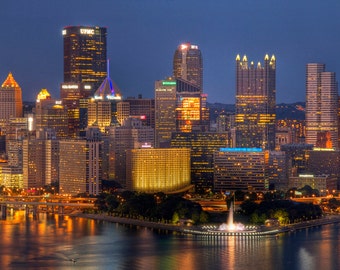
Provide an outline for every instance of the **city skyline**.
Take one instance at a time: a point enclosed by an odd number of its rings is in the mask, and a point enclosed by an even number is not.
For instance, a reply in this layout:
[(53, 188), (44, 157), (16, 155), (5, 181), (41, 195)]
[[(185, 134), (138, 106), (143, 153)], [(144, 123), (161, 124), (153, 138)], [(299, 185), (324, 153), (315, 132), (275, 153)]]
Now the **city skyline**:
[(337, 49), (340, 44), (340, 40), (333, 32), (340, 24), (337, 19), (340, 8), (340, 2), (333, 0), (324, 3), (316, 0), (295, 2), (287, 1), (273, 5), (271, 1), (265, 0), (255, 3), (251, 1), (238, 1), (233, 3), (217, 0), (212, 4), (208, 4), (204, 1), (184, 1), (174, 0), (118, 1), (111, 3), (107, 0), (91, 1), (74, 0), (70, 1), (61, 0), (54, 3), (18, 0), (1, 3), (0, 17), (3, 39), (0, 45), (0, 81), (4, 80), (11, 71), (23, 90), (23, 101), (33, 101), (42, 88), (47, 88), (53, 97), (59, 97), (59, 88), (63, 80), (63, 44), (62, 29), (68, 25), (83, 25), (108, 27), (108, 57), (110, 61), (110, 77), (120, 86), (124, 98), (141, 94), (147, 98), (153, 97), (155, 81), (164, 79), (172, 74), (172, 61), (174, 52), (180, 43), (187, 42), (198, 45), (202, 52), (204, 71), (204, 92), (208, 94), (208, 102), (235, 103), (235, 67), (234, 62), (237, 54), (248, 56), (256, 62), (261, 61), (264, 54), (273, 53), (277, 59), (277, 103), (286, 102), (305, 101), (305, 80), (307, 63), (325, 63), (329, 69), (337, 73), (340, 67), (337, 63)]

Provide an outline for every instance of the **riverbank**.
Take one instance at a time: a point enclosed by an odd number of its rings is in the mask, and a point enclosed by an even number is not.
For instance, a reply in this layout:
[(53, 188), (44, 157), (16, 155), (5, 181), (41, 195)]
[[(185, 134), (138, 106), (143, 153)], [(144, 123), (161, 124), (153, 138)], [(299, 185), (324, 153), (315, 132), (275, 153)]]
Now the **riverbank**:
[(115, 223), (127, 225), (139, 226), (159, 230), (170, 231), (182, 233), (186, 234), (224, 236), (253, 236), (276, 235), (281, 233), (292, 232), (298, 230), (325, 225), (329, 224), (340, 223), (340, 215), (327, 215), (319, 219), (306, 221), (287, 225), (265, 230), (252, 232), (238, 232), (208, 231), (204, 230), (200, 227), (194, 226), (184, 226), (169, 224), (158, 222), (154, 222), (142, 220), (126, 218), (122, 217), (111, 216), (106, 214), (87, 214), (78, 212), (80, 213), (76, 213), (70, 214), (70, 216), (86, 218), (105, 221)]

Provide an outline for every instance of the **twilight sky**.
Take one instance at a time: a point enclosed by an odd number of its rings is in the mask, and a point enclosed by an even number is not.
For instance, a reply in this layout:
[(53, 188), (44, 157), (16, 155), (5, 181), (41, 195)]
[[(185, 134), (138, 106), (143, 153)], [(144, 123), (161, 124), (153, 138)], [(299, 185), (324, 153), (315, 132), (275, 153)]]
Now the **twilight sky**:
[(325, 63), (327, 71), (335, 71), (340, 75), (340, 0), (154, 0), (8, 0), (1, 0), (0, 11), (1, 36), (0, 41), (0, 84), (4, 81), (10, 70), (22, 88), (24, 101), (33, 101), (41, 88), (47, 88), (54, 98), (59, 98), (59, 85), (63, 80), (63, 43), (61, 31), (64, 26), (71, 25), (106, 26), (108, 30), (108, 57), (110, 61), (110, 77), (118, 84), (124, 97), (142, 95), (147, 98), (154, 97), (154, 81), (162, 79), (172, 74), (172, 60), (175, 49), (180, 43), (188, 41), (199, 46), (203, 54), (204, 68), (204, 92), (208, 94), (208, 102), (218, 102), (231, 104), (235, 103), (235, 58), (237, 54), (247, 55), (249, 61), (262, 62), (266, 53), (275, 55), (277, 60), (277, 103), (286, 102), (305, 101), (305, 63), (316, 62)]

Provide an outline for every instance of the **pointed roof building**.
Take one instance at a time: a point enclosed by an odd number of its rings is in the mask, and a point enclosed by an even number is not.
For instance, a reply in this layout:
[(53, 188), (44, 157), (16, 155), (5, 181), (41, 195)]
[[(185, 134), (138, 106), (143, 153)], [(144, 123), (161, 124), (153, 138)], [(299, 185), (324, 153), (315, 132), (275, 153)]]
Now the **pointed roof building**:
[(94, 99), (107, 100), (121, 100), (122, 98), (121, 92), (119, 88), (115, 82), (110, 78), (109, 73), (109, 61), (108, 59), (107, 70), (107, 76), (101, 84), (94, 94)]
[(10, 71), (7, 77), (1, 86), (3, 88), (20, 88), (19, 84), (16, 82), (14, 78), (12, 73)]
[(0, 90), (0, 119), (1, 125), (7, 122), (11, 118), (22, 117), (23, 112), (22, 93), (21, 87), (19, 85), (15, 80), (12, 73), (9, 72), (8, 76), (2, 84)]

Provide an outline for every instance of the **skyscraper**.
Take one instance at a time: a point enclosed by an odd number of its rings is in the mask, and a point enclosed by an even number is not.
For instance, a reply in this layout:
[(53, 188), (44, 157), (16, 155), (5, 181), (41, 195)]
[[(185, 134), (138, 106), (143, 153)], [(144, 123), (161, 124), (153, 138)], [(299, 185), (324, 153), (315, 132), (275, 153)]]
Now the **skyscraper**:
[(0, 91), (0, 122), (4, 123), (8, 122), (10, 118), (21, 117), (23, 113), (22, 92), (21, 88), (14, 78), (11, 72), (10, 72), (5, 80), (1, 86)]
[(48, 128), (55, 130), (57, 139), (68, 138), (68, 117), (67, 110), (60, 100), (52, 99), (47, 89), (42, 89), (37, 96), (35, 109), (36, 125), (36, 131), (42, 130)]
[(93, 27), (81, 26), (67, 26), (62, 31), (64, 43), (64, 82), (83, 83), (88, 83), (92, 85), (92, 89), (97, 89), (105, 78), (107, 73), (107, 51), (106, 38), (107, 32), (106, 28), (97, 26)]
[(121, 101), (122, 97), (119, 89), (115, 82), (111, 80), (108, 75), (103, 81), (100, 86), (96, 91), (93, 98), (89, 101), (88, 106), (88, 126), (97, 126), (101, 132), (105, 132), (105, 128), (118, 123), (117, 116), (117, 103)]
[(187, 81), (193, 84), (199, 88), (202, 93), (203, 89), (203, 64), (202, 55), (197, 45), (193, 45), (189, 43), (180, 44), (175, 52), (173, 60), (173, 77), (181, 79)]
[[(306, 67), (306, 143), (316, 146), (322, 146), (328, 148), (338, 148), (337, 142), (338, 138), (338, 124), (337, 120), (338, 100), (338, 91), (335, 72), (325, 72), (325, 64), (315, 63), (309, 63)], [(321, 142), (325, 137), (326, 143)]]
[(265, 149), (274, 150), (275, 146), (275, 120), (276, 116), (275, 112), (276, 100), (276, 60), (274, 54), (270, 59), (267, 53), (264, 59), (264, 66), (259, 62), (256, 66), (252, 61), (249, 65), (246, 55), (241, 61), (239, 54), (236, 58), (236, 114), (235, 118), (236, 138), (236, 147), (259, 147)]
[(176, 131), (176, 81), (170, 77), (165, 80), (160, 80), (155, 82), (155, 141), (156, 147), (170, 147), (171, 133)]

